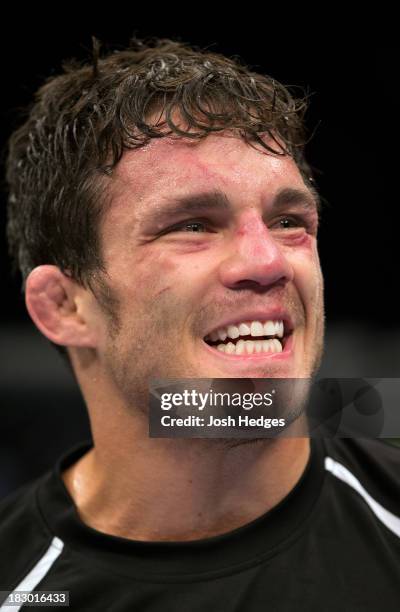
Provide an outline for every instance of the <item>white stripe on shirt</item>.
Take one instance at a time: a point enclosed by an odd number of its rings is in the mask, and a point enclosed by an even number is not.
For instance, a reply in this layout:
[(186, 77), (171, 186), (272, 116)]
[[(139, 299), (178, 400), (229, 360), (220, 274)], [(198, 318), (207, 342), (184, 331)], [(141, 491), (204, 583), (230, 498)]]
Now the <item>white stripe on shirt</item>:
[[(54, 537), (49, 547), (43, 556), (39, 560), (32, 569), (19, 583), (12, 593), (19, 591), (33, 591), (39, 583), (49, 571), (56, 560), (62, 552), (64, 545), (63, 541), (56, 537)], [(23, 604), (19, 605), (6, 605), (6, 603), (0, 607), (0, 612), (18, 612)]]
[(400, 538), (400, 518), (389, 511), (376, 501), (365, 489), (357, 478), (345, 466), (328, 456), (325, 459), (325, 469), (354, 489), (365, 501), (378, 519), (390, 530)]

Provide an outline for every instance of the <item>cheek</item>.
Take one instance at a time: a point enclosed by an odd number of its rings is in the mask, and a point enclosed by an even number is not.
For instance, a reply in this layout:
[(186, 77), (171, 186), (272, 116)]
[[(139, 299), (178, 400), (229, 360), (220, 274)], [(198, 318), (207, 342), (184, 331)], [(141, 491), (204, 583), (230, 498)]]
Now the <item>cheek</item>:
[[(146, 303), (167, 292), (174, 287), (176, 287), (180, 276), (178, 264), (163, 254), (151, 253), (147, 253), (142, 256), (133, 260), (124, 260), (114, 271), (113, 277), (115, 280), (114, 286), (124, 302), (133, 303), (137, 304), (141, 302)], [(152, 305), (156, 306), (156, 302)]]
[(135, 265), (135, 283), (142, 288), (144, 292), (152, 299), (171, 293), (177, 297), (181, 296), (183, 300), (185, 295), (192, 296), (197, 290), (200, 291), (204, 280), (209, 276), (211, 262), (202, 254), (201, 259), (194, 257), (192, 253), (186, 256), (181, 253), (167, 253), (152, 253), (142, 257)]
[(175, 333), (179, 333), (183, 323), (191, 316), (203, 293), (201, 289), (204, 285), (200, 282), (199, 275), (204, 266), (188, 257), (177, 256), (170, 253), (149, 252), (132, 261), (122, 263), (114, 273), (117, 283), (115, 287), (120, 297), (121, 309), (121, 316), (125, 328), (136, 328), (139, 322), (139, 330), (136, 334), (141, 335), (140, 330), (145, 327), (147, 335), (153, 337), (163, 335), (165, 341)]
[(295, 255), (293, 252), (289, 258), (294, 271), (294, 282), (299, 292), (305, 308), (315, 308), (320, 309), (323, 301), (323, 280), (317, 248), (315, 242), (307, 244), (305, 248), (297, 249)]

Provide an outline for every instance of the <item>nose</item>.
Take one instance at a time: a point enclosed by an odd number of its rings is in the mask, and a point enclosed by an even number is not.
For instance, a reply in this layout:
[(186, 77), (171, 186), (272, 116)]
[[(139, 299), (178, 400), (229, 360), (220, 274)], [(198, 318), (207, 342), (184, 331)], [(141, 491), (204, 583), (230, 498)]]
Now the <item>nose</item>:
[(284, 285), (294, 279), (294, 271), (281, 246), (273, 236), (273, 232), (269, 230), (259, 213), (253, 211), (241, 219), (232, 238), (229, 250), (229, 254), (222, 262), (219, 272), (221, 281), (226, 287), (233, 288), (253, 287), (254, 286), (265, 287), (277, 285)]

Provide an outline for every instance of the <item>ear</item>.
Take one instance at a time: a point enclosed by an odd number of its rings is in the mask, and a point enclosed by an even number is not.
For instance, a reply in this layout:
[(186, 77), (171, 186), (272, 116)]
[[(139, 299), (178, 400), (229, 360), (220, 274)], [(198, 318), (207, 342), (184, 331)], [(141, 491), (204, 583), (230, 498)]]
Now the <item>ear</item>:
[(87, 291), (63, 273), (56, 266), (48, 265), (43, 265), (34, 269), (29, 275), (26, 282), (25, 299), (28, 312), (36, 326), (48, 339), (57, 344), (70, 347), (96, 347), (96, 336), (94, 327), (85, 315), (81, 306), (82, 302), (80, 294)]

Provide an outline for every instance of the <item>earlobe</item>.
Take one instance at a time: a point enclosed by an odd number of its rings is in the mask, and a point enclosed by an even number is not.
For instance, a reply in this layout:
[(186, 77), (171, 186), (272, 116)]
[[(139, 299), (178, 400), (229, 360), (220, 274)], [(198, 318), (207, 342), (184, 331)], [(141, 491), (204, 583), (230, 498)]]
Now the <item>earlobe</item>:
[(26, 305), (29, 314), (39, 331), (54, 343), (64, 346), (75, 347), (94, 347), (96, 343), (89, 325), (82, 317), (78, 311), (76, 304), (76, 283), (64, 274), (58, 267), (51, 265), (43, 265), (36, 268), (30, 273), (26, 281), (25, 297)]

